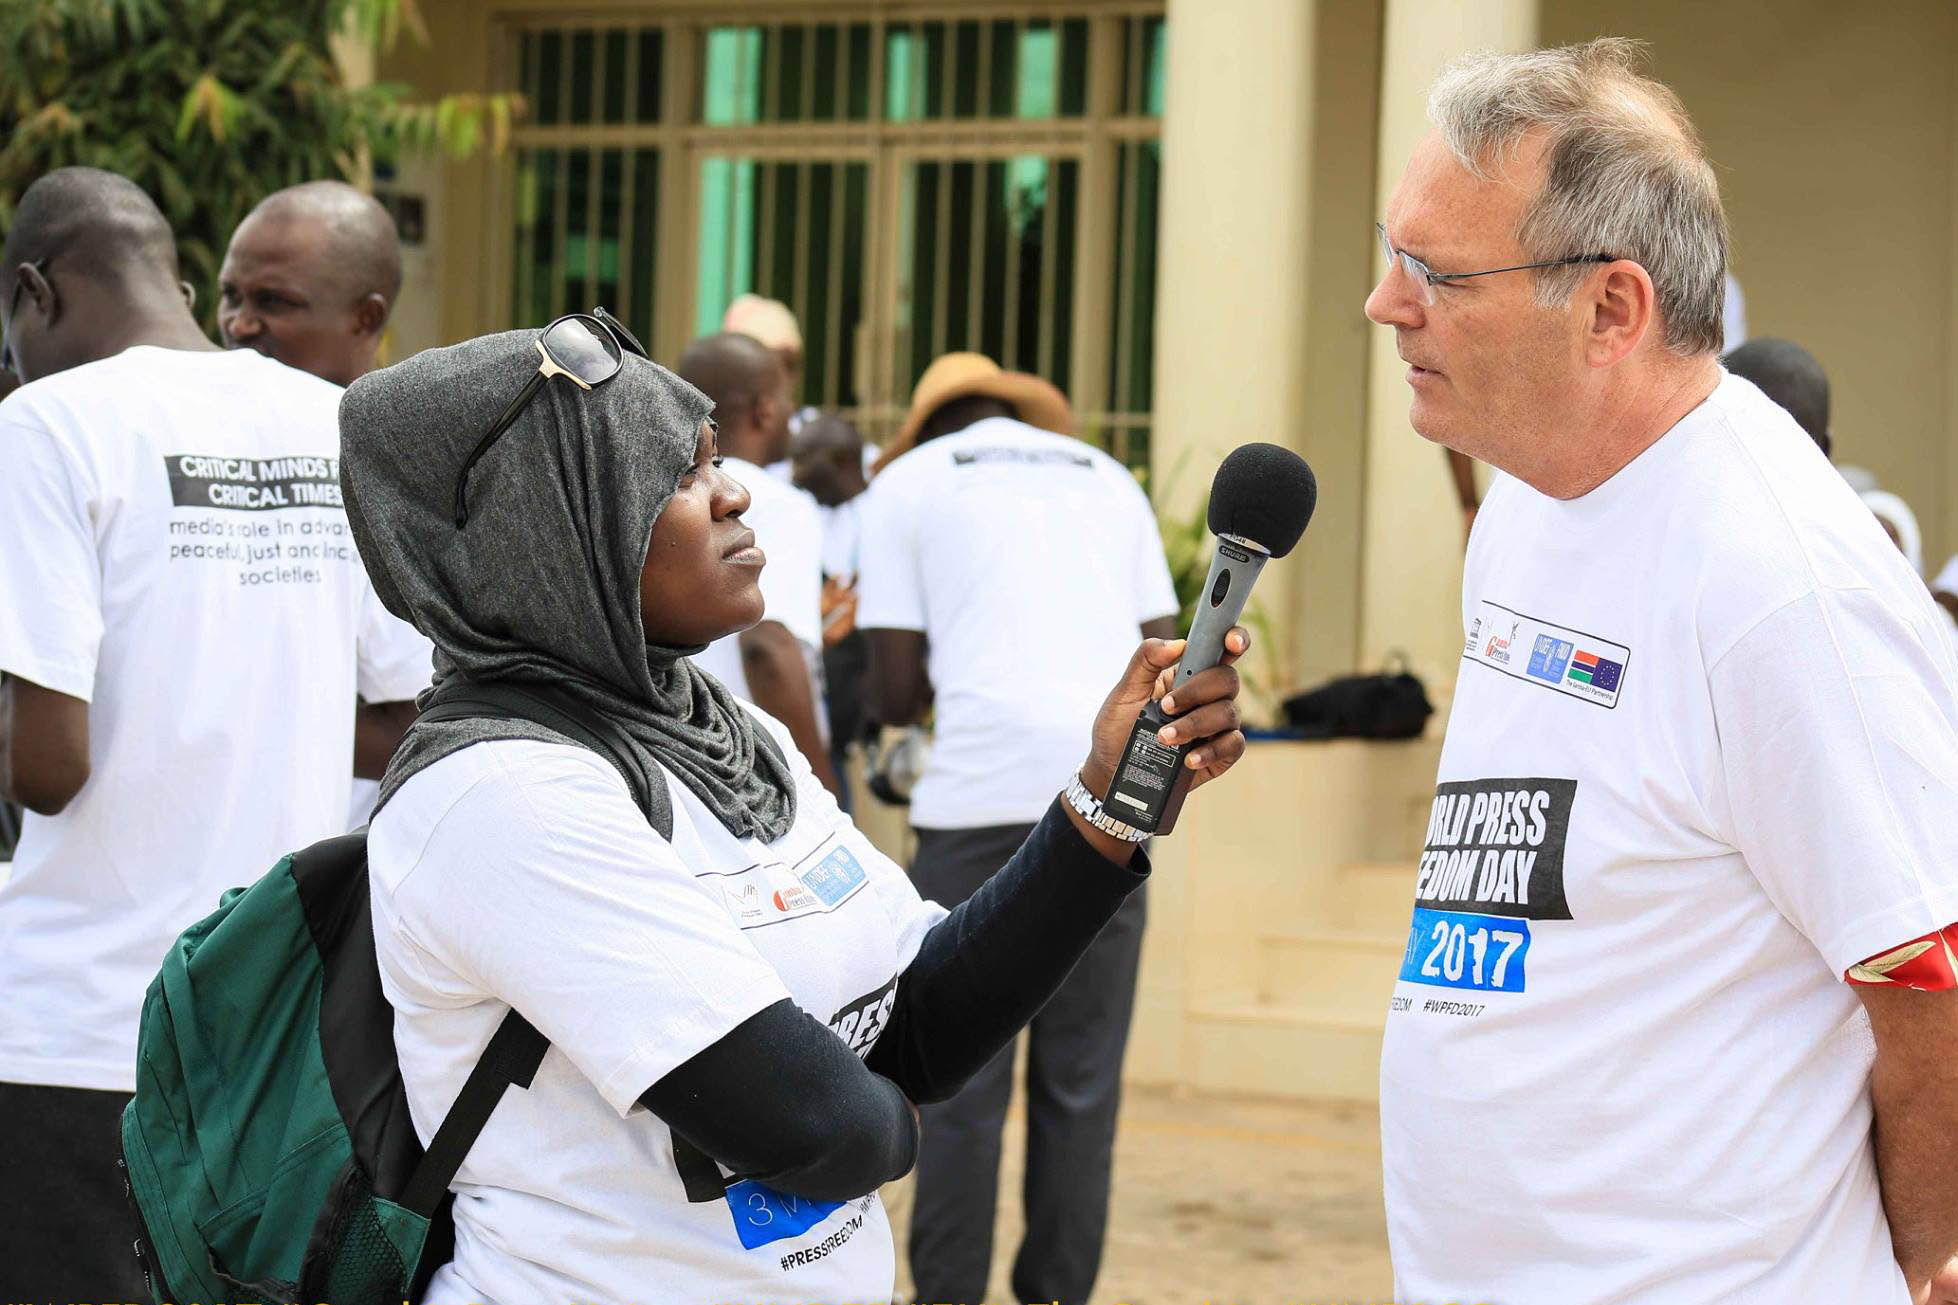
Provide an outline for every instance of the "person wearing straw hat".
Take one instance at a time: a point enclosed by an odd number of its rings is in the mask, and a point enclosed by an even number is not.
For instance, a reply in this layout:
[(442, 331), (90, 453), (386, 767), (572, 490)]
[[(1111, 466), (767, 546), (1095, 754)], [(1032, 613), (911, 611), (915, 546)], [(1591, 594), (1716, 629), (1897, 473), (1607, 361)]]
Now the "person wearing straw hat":
[[(1093, 717), (1096, 692), (1138, 636), (1170, 637), (1177, 605), (1153, 512), (1131, 473), (1113, 458), (1075, 438), (1068, 399), (1044, 378), (1008, 371), (976, 352), (938, 358), (917, 382), (910, 408), (862, 502), (858, 623), (870, 642), (872, 708), (886, 724), (908, 724), (934, 711), (934, 743), (910, 803), (919, 846), (910, 873), (922, 896), (950, 905), (965, 899), (1005, 862), (1044, 809), (1041, 793), (1067, 779), (1070, 744)], [(1015, 1299), (1081, 1303), (1093, 1287), (1104, 1239), (1119, 1088), (1145, 910), (1141, 892), (1131, 895), (1029, 1029), (1026, 1233), (1011, 1274)], [(1012, 1048), (1006, 1047), (952, 1100), (925, 1107), (909, 1246), (916, 1300), (975, 1301), (987, 1298), (1001, 1128), (1012, 1085)]]

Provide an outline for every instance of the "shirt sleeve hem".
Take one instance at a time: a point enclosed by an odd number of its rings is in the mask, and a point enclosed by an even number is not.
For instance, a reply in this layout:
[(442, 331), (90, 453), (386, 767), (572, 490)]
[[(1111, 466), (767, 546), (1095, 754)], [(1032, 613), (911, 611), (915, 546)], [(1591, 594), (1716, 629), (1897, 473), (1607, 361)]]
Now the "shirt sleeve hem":
[(77, 663), (63, 664), (38, 660), (29, 656), (0, 657), (0, 674), (24, 680), (47, 689), (88, 702), (92, 700), (96, 667)]
[(1866, 915), (1836, 931), (1828, 949), (1821, 948), (1839, 979), (1852, 967), (1883, 953), (1958, 922), (1958, 902), (1936, 903), (1921, 898)]
[(639, 1096), (666, 1075), (769, 1006), (791, 996), (777, 978), (758, 979), (710, 1007), (698, 1010), (694, 1018), (673, 1035), (654, 1041), (637, 1041), (628, 1055), (596, 1084), (601, 1097), (623, 1119), (638, 1103)]

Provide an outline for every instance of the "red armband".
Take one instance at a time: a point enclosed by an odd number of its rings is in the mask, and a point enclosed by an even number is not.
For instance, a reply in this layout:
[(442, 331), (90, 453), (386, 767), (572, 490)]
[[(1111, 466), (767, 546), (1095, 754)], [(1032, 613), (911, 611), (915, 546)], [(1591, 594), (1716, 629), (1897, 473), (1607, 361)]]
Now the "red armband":
[(1869, 986), (1892, 985), (1923, 991), (1941, 991), (1958, 988), (1958, 923), (1880, 953), (1850, 968), (1843, 975), (1848, 984)]

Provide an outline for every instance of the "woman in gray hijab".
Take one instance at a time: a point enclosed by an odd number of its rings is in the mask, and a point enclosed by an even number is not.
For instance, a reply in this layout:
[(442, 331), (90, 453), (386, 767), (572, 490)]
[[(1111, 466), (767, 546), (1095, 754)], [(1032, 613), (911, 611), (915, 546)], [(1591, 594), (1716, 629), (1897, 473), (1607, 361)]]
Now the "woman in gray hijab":
[[(455, 1178), (455, 1256), (430, 1282), (429, 1302), (890, 1300), (895, 1251), (876, 1188), (910, 1170), (918, 1143), (916, 1102), (944, 1099), (1014, 1037), (1149, 869), (1146, 857), (1089, 795), (1106, 791), (1138, 710), (1161, 690), (1181, 643), (1145, 641), (1103, 706), (1080, 774), (1009, 864), (951, 914), (919, 898), (902, 871), (868, 844), (809, 771), (781, 727), (692, 665), (687, 654), (760, 619), (762, 551), (741, 520), (748, 494), (718, 468), (708, 401), (599, 318), (580, 316), (428, 352), (355, 382), (342, 402), (343, 486), (353, 535), (383, 602), (435, 642), (438, 695), (456, 679), (537, 684), (612, 723), (671, 802), (671, 836), (654, 830), (613, 762), (544, 726), (516, 719), (418, 722), (389, 764), (368, 842), (376, 950), (413, 1120), (425, 1145), (507, 1012), (520, 1011), (551, 1044), (527, 1090), (506, 1092)], [(1235, 671), (1219, 666), (1176, 690), (1197, 784), (1219, 775), (1240, 757)]]

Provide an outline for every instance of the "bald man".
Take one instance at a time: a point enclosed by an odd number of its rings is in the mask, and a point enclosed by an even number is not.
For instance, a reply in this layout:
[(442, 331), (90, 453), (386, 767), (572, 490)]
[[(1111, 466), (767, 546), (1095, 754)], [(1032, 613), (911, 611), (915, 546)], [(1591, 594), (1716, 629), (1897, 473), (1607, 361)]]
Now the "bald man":
[(234, 231), (220, 272), (218, 326), (226, 346), (249, 348), (344, 387), (373, 368), (380, 337), (400, 289), (402, 274), (398, 235), (392, 218), (374, 198), (341, 181), (316, 181), (293, 186), (266, 197)]
[(748, 489), (752, 502), (744, 517), (768, 559), (760, 582), (765, 605), (764, 619), (751, 629), (718, 641), (696, 657), (696, 663), (784, 724), (820, 780), (835, 794), (841, 791), (817, 712), (814, 669), (822, 646), (820, 561), (823, 534), (814, 498), (763, 470), (787, 456), (790, 440), (788, 420), (794, 406), (787, 374), (777, 354), (749, 336), (725, 332), (697, 340), (683, 352), (675, 371), (713, 401), (719, 451), (729, 472)]
[(247, 351), (220, 351), (201, 332), (179, 283), (173, 233), (149, 197), (125, 178), (91, 168), (63, 168), (26, 188), (0, 251), (1, 354), (27, 382), (0, 404), (0, 795), (28, 808), (0, 912), (0, 1156), (12, 1181), (0, 1187), (0, 1287), (22, 1300), (147, 1300), (130, 1251), (133, 1237), (119, 1173), (119, 1119), (135, 1085), (136, 1027), (145, 992), (177, 934), (214, 909), (226, 888), (261, 876), (282, 854), (343, 830), (356, 754), (355, 694), (386, 705), (411, 698), (428, 681), (428, 660), (400, 662), (348, 532), (337, 475), (339, 389)]

